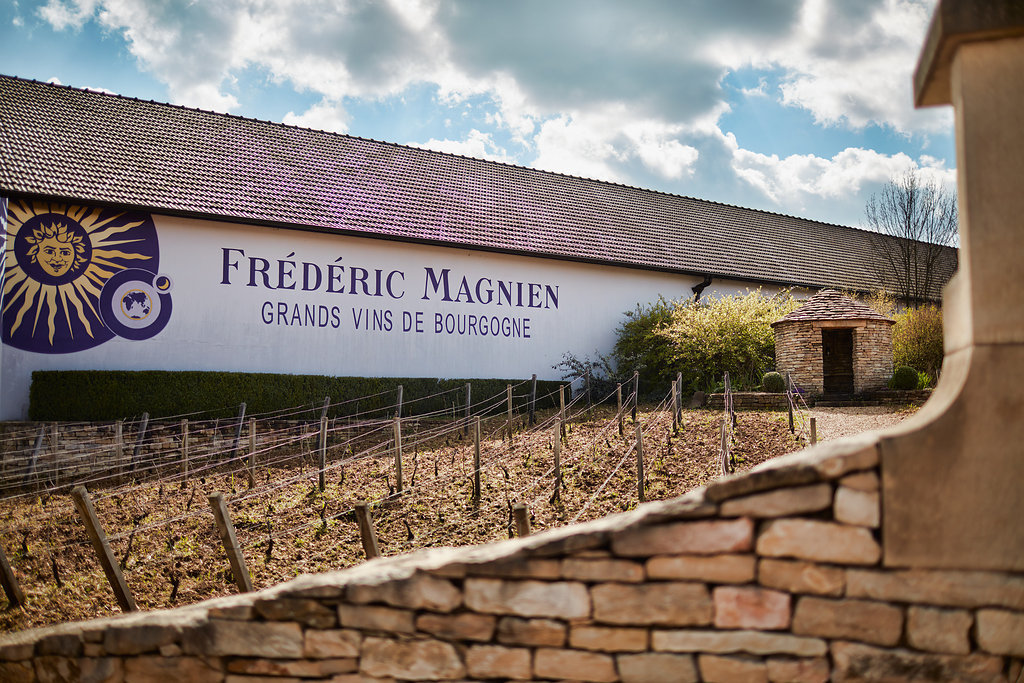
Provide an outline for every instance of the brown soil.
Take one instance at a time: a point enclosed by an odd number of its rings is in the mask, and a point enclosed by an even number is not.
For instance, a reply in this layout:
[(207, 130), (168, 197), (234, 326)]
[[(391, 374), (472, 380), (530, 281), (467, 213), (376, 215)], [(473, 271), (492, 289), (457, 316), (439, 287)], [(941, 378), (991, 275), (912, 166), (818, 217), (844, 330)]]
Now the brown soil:
[[(561, 456), (563, 489), (554, 497), (553, 428), (517, 434), (511, 447), (500, 438), (502, 420), (493, 417), (482, 425), (482, 501), (475, 505), (472, 494), (473, 444), (458, 431), (417, 443), (416, 431), (429, 426), (410, 424), (404, 451), (405, 495), (395, 496), (394, 458), (384, 452), (360, 459), (351, 455), (386, 437), (378, 434), (332, 448), (325, 491), (318, 491), (318, 475), (307, 447), (272, 456), (279, 462), (259, 469), (252, 489), (240, 467), (181, 482), (171, 475), (163, 480), (92, 490), (91, 497), (140, 610), (184, 605), (236, 591), (206, 496), (223, 491), (256, 590), (302, 575), (343, 568), (365, 560), (352, 509), (357, 501), (371, 501), (382, 554), (394, 555), (425, 547), (471, 545), (511, 537), (513, 530), (511, 507), (519, 501), (528, 505), (534, 532), (634, 508), (638, 504), (633, 424), (626, 418), (626, 437), (620, 437), (613, 409), (596, 408), (588, 420), (570, 423)], [(0, 612), (0, 632), (109, 615), (119, 610), (66, 489), (53, 492), (0, 501), (4, 548), (28, 600), (24, 607)], [(685, 411), (681, 431), (673, 436), (669, 412), (641, 411), (648, 501), (677, 496), (720, 476), (720, 412)], [(804, 436), (789, 433), (786, 412), (739, 412), (734, 449), (738, 471), (805, 446)], [(827, 418), (819, 411), (819, 432), (826, 438), (840, 413), (829, 412)], [(877, 415), (875, 421), (904, 418), (909, 411)]]

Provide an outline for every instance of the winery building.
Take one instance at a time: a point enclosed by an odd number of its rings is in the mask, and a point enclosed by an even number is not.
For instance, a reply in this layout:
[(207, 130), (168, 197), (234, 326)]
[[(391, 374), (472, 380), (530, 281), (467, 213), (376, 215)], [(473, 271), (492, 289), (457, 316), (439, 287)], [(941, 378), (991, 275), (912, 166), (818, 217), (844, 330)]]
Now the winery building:
[[(580, 357), (608, 351), (625, 311), (658, 298), (729, 295), (760, 287), (769, 293), (792, 287), (802, 297), (826, 287), (868, 292), (884, 284), (873, 262), (872, 232), (637, 188), (426, 150), (14, 78), (0, 76), (0, 219), (4, 227), (3, 344), (0, 348), (0, 419), (26, 418), (31, 371), (56, 369), (215, 370), (335, 375), (470, 378), (495, 376), (557, 378), (554, 366), (567, 351)], [(956, 265), (953, 250), (943, 264), (943, 283)]]

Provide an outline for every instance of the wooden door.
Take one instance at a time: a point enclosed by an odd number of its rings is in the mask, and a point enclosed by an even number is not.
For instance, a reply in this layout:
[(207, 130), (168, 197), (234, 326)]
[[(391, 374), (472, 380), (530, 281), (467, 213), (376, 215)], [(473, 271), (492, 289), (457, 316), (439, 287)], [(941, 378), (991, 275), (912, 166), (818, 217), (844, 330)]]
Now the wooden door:
[(852, 394), (854, 390), (853, 357), (853, 329), (822, 329), (822, 336), (824, 393), (829, 394)]

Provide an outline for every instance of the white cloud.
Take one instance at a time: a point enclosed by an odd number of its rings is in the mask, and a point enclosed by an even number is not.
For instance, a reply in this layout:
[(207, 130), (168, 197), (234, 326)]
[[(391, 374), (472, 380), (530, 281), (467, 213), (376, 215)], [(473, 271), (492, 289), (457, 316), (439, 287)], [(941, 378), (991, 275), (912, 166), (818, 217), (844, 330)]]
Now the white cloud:
[(349, 127), (350, 117), (342, 105), (338, 103), (324, 99), (310, 107), (306, 112), (299, 114), (289, 111), (283, 119), (283, 123), (291, 125), (338, 133), (346, 133)]
[(474, 129), (469, 132), (465, 140), (445, 140), (431, 139), (424, 143), (409, 143), (415, 146), (470, 157), (506, 163), (513, 163), (506, 150), (495, 143), (490, 134)]
[(37, 9), (38, 16), (49, 23), (57, 30), (64, 30), (69, 28), (77, 30), (91, 17), (95, 9), (96, 0), (72, 0), (68, 2), (64, 0), (49, 0), (46, 4)]

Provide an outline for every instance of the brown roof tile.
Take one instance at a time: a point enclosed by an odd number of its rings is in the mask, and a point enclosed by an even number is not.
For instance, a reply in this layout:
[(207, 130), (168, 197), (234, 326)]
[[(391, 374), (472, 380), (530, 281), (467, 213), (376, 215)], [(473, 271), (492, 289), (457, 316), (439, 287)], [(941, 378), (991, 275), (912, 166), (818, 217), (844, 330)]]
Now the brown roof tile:
[(802, 321), (860, 320), (877, 320), (894, 323), (894, 321), (880, 314), (870, 307), (835, 290), (826, 289), (806, 300), (801, 306), (772, 324), (776, 325), (783, 322)]
[[(0, 75), (0, 193), (128, 206), (154, 212), (480, 249), (815, 288), (833, 286), (866, 291), (880, 287), (872, 259), (871, 232), (642, 189), (432, 151), (13, 78)], [(956, 260), (949, 258), (942, 275), (950, 275)]]

